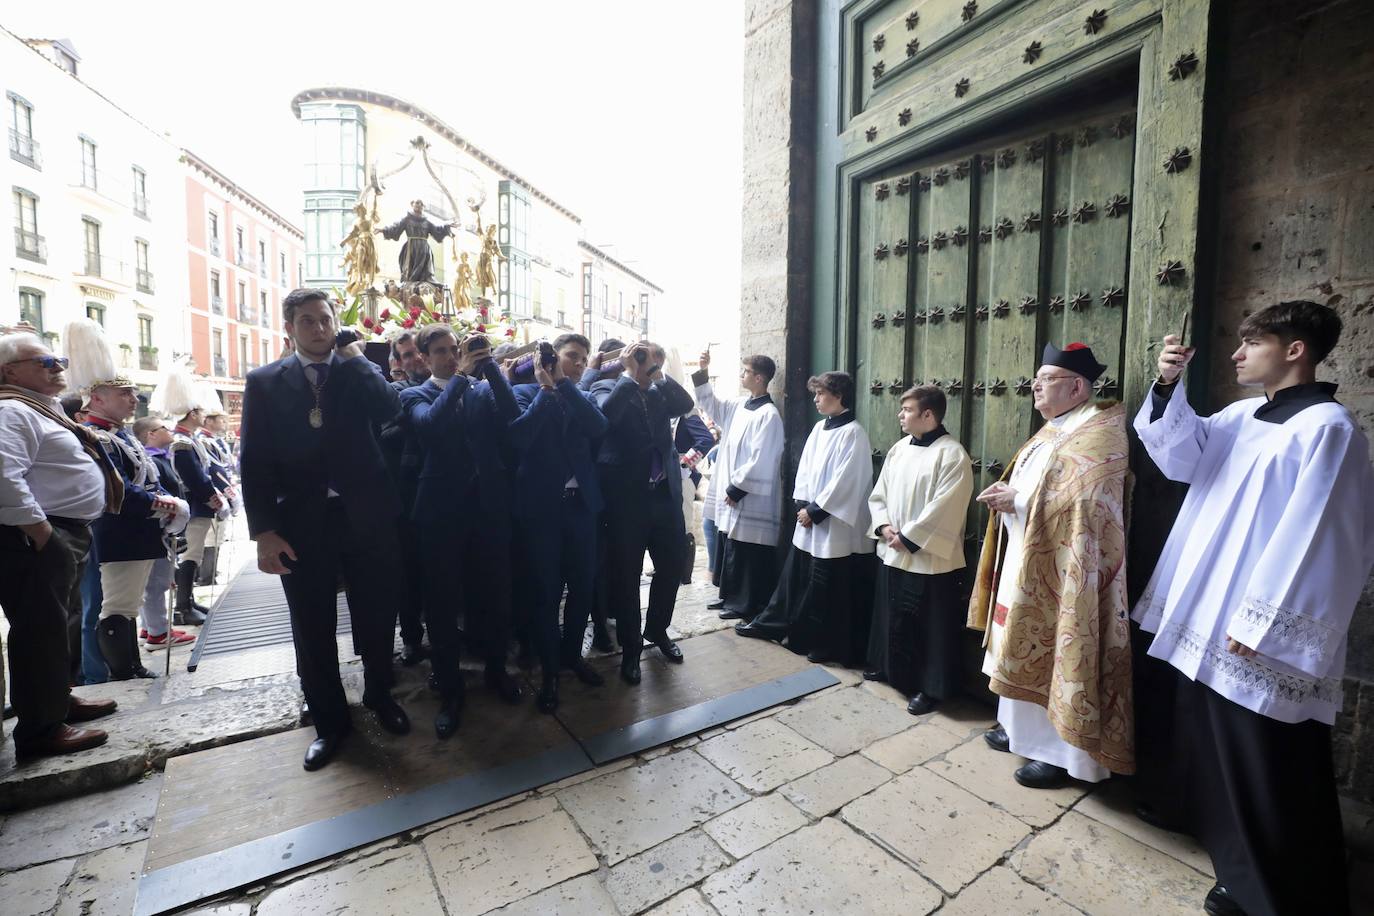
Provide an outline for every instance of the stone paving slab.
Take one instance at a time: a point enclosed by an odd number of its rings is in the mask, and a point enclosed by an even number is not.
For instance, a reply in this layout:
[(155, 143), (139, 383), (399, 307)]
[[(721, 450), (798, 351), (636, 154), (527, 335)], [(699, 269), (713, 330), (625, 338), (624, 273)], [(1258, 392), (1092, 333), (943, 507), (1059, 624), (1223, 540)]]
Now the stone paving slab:
[(701, 828), (732, 856), (740, 858), (809, 823), (808, 818), (781, 794), (773, 793), (752, 800), (705, 823)]
[(429, 835), (422, 841), (449, 916), (474, 916), (521, 899), (579, 875), (597, 870), (598, 862), (568, 816), (552, 797), (537, 797)]
[(999, 866), (982, 875), (940, 910), (940, 916), (988, 916), (992, 914), (1015, 914), (1019, 916), (1079, 916), (1079, 911), (1035, 886), (1024, 881), (1010, 868)]
[(615, 903), (600, 881), (594, 875), (583, 875), (537, 893), (491, 912), (500, 916), (579, 916), (605, 916), (616, 912)]
[(785, 916), (817, 914), (861, 913), (876, 916), (922, 916), (933, 911), (943, 901), (940, 892), (917, 873), (835, 819), (828, 818), (785, 837), (707, 879), (702, 886), (706, 899), (723, 916)]
[(64, 860), (40, 865), (20, 871), (0, 875), (0, 901), (7, 916), (37, 916), (51, 912), (57, 903), (62, 890), (72, 873), (75, 865), (74, 860)]
[(161, 774), (151, 774), (133, 784), (8, 815), (0, 823), (0, 871), (18, 869), (37, 863), (73, 857), (147, 838), (155, 815), (162, 784)]
[(554, 795), (598, 849), (608, 865), (612, 866), (750, 800), (747, 793), (690, 748), (565, 789)]
[(863, 755), (897, 774), (904, 773), (916, 766), (941, 755), (957, 747), (964, 740), (949, 731), (930, 722), (926, 722), (873, 743), (861, 751)]
[(1134, 814), (1133, 801), (1126, 786), (1110, 782), (1080, 801), (1073, 810), (1109, 826), (1192, 867), (1208, 877), (1214, 874), (1210, 857), (1195, 839), (1183, 834), (1162, 830), (1148, 825)]
[(1057, 789), (1036, 789), (1024, 787), (1015, 781), (1013, 774), (1026, 761), (1016, 755), (994, 751), (978, 738), (968, 741), (937, 759), (926, 763), (925, 767), (1035, 827), (1047, 826), (1092, 789), (1090, 785), (1076, 781)]
[(753, 792), (767, 792), (789, 781), (827, 764), (833, 760), (831, 754), (774, 719), (754, 723), (702, 742), (695, 750), (741, 785)]
[(953, 895), (1032, 832), (1026, 824), (997, 809), (958, 786), (919, 766), (845, 807), (840, 815), (864, 834), (876, 838), (948, 893)]
[(810, 773), (780, 788), (781, 794), (813, 818), (820, 818), (833, 813), (852, 800), (867, 793), (893, 777), (887, 769), (856, 753)]
[(328, 870), (318, 872), (268, 894), (257, 906), (257, 916), (444, 916), (444, 911), (422, 849), (417, 846), (396, 848)]
[(707, 903), (699, 890), (694, 888), (683, 892), (649, 911), (647, 916), (717, 916), (717, 911)]
[(1071, 811), (1052, 827), (1037, 836), (1011, 857), (1011, 865), (1025, 878), (1093, 916), (1139, 916), (1144, 910), (1155, 916), (1196, 916), (1214, 880), (1170, 857), (1099, 822)]
[(64, 891), (54, 916), (127, 916), (133, 910), (138, 878), (146, 852), (147, 840), (127, 845), (108, 848), (95, 853), (79, 861)]
[(905, 710), (883, 700), (860, 688), (847, 688), (821, 692), (778, 714), (772, 721), (780, 722), (839, 757), (847, 756), (878, 740), (909, 728), (915, 721)]
[(670, 897), (729, 864), (730, 860), (708, 836), (699, 830), (693, 830), (619, 863), (611, 869), (605, 886), (620, 913), (630, 916)]

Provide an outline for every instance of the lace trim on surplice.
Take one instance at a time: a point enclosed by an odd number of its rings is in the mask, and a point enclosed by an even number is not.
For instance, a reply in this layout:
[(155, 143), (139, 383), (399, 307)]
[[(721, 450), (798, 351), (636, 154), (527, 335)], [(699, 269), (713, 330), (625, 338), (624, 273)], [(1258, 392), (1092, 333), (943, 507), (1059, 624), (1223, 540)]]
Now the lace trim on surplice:
[(1158, 633), (1155, 641), (1162, 645), (1173, 644), (1186, 655), (1200, 661), (1223, 679), (1230, 686), (1245, 692), (1264, 696), (1275, 703), (1300, 707), (1313, 701), (1340, 709), (1343, 693), (1341, 681), (1331, 678), (1314, 678), (1300, 673), (1279, 671), (1254, 658), (1247, 658), (1230, 652), (1180, 623), (1173, 623)]
[(1328, 663), (1335, 645), (1339, 643), (1342, 634), (1319, 619), (1297, 610), (1279, 605), (1254, 595), (1247, 595), (1233, 618), (1247, 626), (1263, 631), (1266, 636), (1273, 638), (1322, 663)]

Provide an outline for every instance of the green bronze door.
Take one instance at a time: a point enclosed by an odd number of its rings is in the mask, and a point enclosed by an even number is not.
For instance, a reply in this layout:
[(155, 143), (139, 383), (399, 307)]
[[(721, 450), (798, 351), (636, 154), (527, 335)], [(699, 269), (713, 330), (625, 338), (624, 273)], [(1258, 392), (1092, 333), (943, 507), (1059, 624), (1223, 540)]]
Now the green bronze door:
[[(955, 154), (891, 169), (864, 182), (858, 210), (857, 312), (853, 325), (860, 417), (880, 454), (900, 435), (895, 418), (900, 391), (913, 382), (939, 385), (947, 396), (946, 427), (964, 443), (974, 461), (977, 491), (995, 480), (1040, 421), (1032, 406), (1031, 385), (1044, 343), (1086, 342), (1109, 369), (1096, 386), (1098, 397), (1117, 397), (1126, 328), (1135, 119), (1133, 106), (1106, 106), (1090, 116), (966, 148)], [(970, 551), (975, 550), (988, 516), (978, 504), (971, 507), (967, 534)]]

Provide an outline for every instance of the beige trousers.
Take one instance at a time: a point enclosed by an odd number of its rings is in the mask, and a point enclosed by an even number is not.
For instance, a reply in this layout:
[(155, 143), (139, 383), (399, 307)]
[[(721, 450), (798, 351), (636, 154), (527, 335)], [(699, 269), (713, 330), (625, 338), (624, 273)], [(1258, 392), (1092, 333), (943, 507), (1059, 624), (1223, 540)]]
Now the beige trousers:
[(198, 565), (202, 563), (204, 558), (204, 551), (214, 522), (213, 518), (192, 518), (188, 523), (185, 533), (187, 544), (187, 549), (181, 556), (181, 562), (193, 562)]
[(156, 561), (152, 559), (101, 563), (100, 568), (102, 598), (100, 615), (102, 619), (114, 616), (136, 618), (143, 603), (145, 590), (149, 576)]

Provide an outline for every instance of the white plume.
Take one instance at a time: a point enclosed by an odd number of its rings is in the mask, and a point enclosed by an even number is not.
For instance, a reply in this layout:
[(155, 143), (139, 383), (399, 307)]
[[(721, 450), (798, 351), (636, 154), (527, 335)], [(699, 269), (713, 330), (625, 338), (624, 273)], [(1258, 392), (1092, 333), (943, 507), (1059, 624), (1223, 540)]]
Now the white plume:
[(66, 355), (70, 362), (67, 374), (69, 389), (72, 393), (80, 393), (99, 383), (113, 381), (117, 376), (114, 356), (102, 327), (91, 318), (79, 318), (67, 323), (62, 335)]

